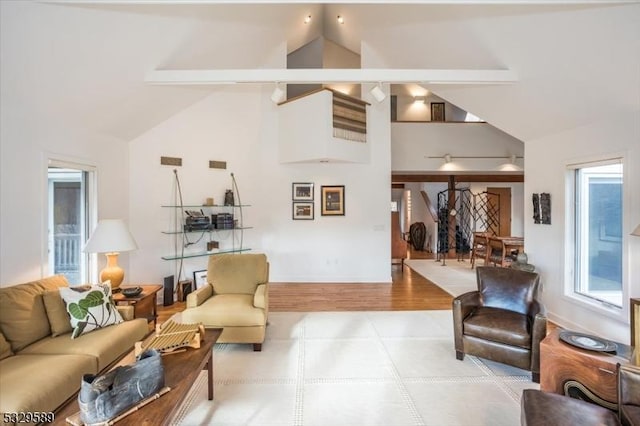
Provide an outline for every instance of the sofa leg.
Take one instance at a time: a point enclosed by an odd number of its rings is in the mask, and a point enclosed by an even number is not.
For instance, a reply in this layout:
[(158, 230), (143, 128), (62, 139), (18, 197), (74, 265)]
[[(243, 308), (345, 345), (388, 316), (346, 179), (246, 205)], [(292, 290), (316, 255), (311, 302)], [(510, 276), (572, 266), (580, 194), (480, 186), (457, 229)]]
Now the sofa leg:
[(460, 351), (456, 351), (456, 356), (457, 360), (463, 360), (464, 358), (464, 353)]
[(261, 351), (262, 349), (262, 344), (260, 343), (254, 343), (253, 346), (253, 350), (256, 351)]
[(532, 381), (535, 383), (540, 383), (540, 373), (532, 372)]

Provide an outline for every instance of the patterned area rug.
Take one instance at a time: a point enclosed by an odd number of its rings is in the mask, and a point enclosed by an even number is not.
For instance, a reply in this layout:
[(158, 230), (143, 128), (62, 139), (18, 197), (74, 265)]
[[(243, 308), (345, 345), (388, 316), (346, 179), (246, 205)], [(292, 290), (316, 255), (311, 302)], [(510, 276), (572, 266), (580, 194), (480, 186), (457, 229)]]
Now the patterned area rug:
[(429, 259), (419, 259), (415, 260), (409, 259), (404, 263), (416, 272), (440, 287), (449, 293), (454, 297), (469, 291), (473, 291), (477, 289), (476, 276), (476, 270), (471, 268), (469, 261), (463, 261), (459, 262), (454, 259), (447, 259), (444, 267), (441, 262)]
[(253, 352), (250, 345), (217, 344), (214, 350), (215, 399), (207, 401), (206, 373), (201, 374), (178, 413), (176, 425), (350, 425), (367, 425), (402, 426), (421, 425), (510, 426), (519, 424), (520, 408), (519, 403), (523, 388), (540, 388), (531, 382), (529, 372), (468, 356), (462, 361), (456, 360), (453, 346), (452, 311), (398, 311), (394, 312), (349, 312), (271, 313), (267, 336), (262, 352)]

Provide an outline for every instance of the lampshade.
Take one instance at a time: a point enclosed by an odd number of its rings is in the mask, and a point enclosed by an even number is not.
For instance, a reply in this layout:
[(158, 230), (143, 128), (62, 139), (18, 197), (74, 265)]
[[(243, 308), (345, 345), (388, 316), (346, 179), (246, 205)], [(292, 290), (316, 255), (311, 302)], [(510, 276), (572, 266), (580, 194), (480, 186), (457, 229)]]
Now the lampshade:
[(640, 236), (640, 224), (632, 231), (631, 235), (638, 236)]
[(90, 253), (100, 253), (123, 252), (137, 249), (137, 245), (123, 220), (119, 219), (105, 219), (100, 221), (84, 247), (84, 251)]

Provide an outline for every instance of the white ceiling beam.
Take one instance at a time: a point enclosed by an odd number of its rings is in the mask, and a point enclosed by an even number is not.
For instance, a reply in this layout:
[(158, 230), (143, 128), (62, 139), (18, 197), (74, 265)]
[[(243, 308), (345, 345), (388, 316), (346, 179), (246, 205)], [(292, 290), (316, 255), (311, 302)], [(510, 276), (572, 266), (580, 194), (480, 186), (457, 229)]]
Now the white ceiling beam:
[(144, 82), (155, 85), (218, 85), (242, 83), (272, 83), (276, 82), (306, 84), (337, 83), (392, 83), (445, 84), (511, 84), (518, 81), (515, 71), (498, 69), (488, 70), (448, 69), (220, 69), (218, 70), (155, 70), (148, 73)]

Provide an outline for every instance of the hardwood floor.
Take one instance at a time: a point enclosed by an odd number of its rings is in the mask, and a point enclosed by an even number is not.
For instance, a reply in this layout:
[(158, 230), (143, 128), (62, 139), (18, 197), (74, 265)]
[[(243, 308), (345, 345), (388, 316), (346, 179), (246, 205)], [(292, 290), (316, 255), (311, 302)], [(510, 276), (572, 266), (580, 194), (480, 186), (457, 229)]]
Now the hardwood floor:
[[(401, 270), (400, 264), (393, 264), (392, 269), (392, 284), (366, 283), (270, 283), (269, 300), (269, 310), (274, 312), (344, 311), (434, 310), (451, 309), (452, 296), (405, 265)], [(168, 307), (158, 306), (159, 324), (165, 321), (173, 314), (184, 310), (185, 302), (177, 302)], [(432, 254), (424, 252), (417, 252), (409, 251), (409, 258), (433, 258)]]

